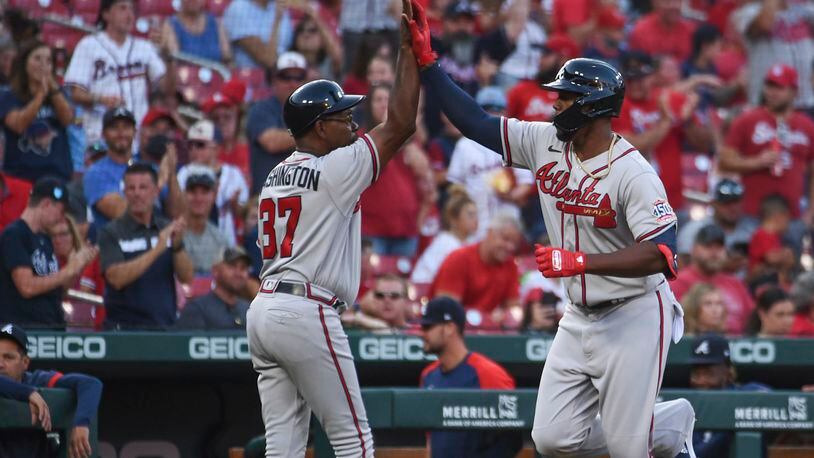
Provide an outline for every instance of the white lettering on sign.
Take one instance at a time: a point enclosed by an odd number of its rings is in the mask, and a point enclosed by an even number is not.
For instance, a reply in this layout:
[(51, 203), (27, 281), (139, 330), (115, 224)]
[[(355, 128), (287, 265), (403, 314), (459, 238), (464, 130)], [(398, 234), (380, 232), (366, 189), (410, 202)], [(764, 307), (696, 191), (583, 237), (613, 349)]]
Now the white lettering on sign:
[(770, 364), (775, 362), (776, 354), (776, 350), (775, 343), (770, 341), (731, 341), (730, 346), (731, 360), (735, 363), (747, 363)]
[(247, 337), (223, 337), (192, 337), (189, 342), (189, 353), (191, 359), (198, 360), (247, 360), (251, 359)]
[(104, 359), (106, 355), (106, 342), (104, 337), (100, 336), (33, 336), (28, 338), (28, 345), (27, 345), (29, 356), (34, 359)]
[(425, 355), (423, 351), (423, 343), (421, 339), (415, 338), (375, 337), (364, 337), (359, 340), (359, 355), (360, 359), (370, 361), (396, 361), (403, 360), (412, 361), (433, 360), (438, 358), (433, 355)]
[(551, 344), (554, 339), (549, 339), (531, 338), (526, 341), (526, 358), (530, 361), (540, 362), (545, 361)]
[(792, 429), (810, 429), (814, 426), (814, 422), (809, 421), (807, 402), (806, 398), (801, 396), (789, 396), (787, 408), (779, 407), (751, 406), (735, 407), (733, 415), (736, 428), (742, 428), (747, 429), (751, 428)]

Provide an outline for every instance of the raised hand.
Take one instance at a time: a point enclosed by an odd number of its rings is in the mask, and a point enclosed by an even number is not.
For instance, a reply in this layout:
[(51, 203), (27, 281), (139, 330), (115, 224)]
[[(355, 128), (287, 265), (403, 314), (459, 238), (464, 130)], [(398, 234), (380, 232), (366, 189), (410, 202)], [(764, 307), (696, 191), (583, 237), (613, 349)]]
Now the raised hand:
[[(429, 27), (423, 7), (414, 0), (411, 0), (410, 8), (411, 16), (407, 17), (407, 26), (410, 32), (412, 48), (417, 62), (420, 67), (424, 67), (433, 64), (438, 58), (437, 54), (432, 50), (431, 43), (431, 37)], [(405, 12), (409, 11), (405, 6)], [(404, 1), (405, 5), (408, 2)], [(404, 14), (403, 21), (406, 15)]]

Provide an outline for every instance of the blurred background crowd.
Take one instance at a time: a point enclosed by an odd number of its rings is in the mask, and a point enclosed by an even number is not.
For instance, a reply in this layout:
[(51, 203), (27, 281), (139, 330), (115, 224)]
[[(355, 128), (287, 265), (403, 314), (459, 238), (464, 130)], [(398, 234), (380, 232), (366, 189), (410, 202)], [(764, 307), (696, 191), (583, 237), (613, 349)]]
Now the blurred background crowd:
[[(256, 290), (262, 255), (258, 243), (258, 194), (270, 170), (293, 151), (294, 143), (282, 120), (282, 104), (299, 85), (317, 78), (336, 79), (347, 92), (369, 96), (354, 115), (363, 132), (383, 121), (394, 76), (401, 2), (382, 0), (1, 0), (3, 20), (0, 32), (0, 118), (2, 122), (0, 192), (0, 295), (0, 322), (14, 322), (30, 329), (228, 329), (245, 327), (245, 311)], [(614, 126), (657, 168), (679, 220), (680, 272), (672, 287), (685, 308), (688, 332), (770, 336), (814, 336), (814, 280), (811, 233), (814, 222), (814, 73), (814, 1), (800, 0), (419, 0), (426, 8), (441, 67), (487, 111), (529, 121), (550, 121), (555, 95), (540, 89), (568, 59), (581, 56), (605, 60), (620, 69), (626, 80), (626, 99)], [(530, 246), (548, 241), (537, 198), (535, 171), (503, 168), (500, 156), (465, 138), (445, 119), (431, 91), (423, 90), (418, 131), (362, 197), (363, 279), (355, 306), (342, 316), (346, 326), (385, 332), (416, 330), (421, 304), (438, 295), (452, 296), (466, 307), (466, 327), (479, 332), (555, 332), (566, 300), (559, 283), (544, 279), (536, 269)]]

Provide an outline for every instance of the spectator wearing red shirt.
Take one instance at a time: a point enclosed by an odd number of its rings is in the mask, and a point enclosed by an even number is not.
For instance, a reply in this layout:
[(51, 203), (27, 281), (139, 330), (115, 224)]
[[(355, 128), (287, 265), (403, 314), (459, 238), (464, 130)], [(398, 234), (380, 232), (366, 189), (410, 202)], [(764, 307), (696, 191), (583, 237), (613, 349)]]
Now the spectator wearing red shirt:
[[(438, 297), (428, 302), (422, 317), (421, 322), (423, 349), (426, 354), (438, 355), (438, 360), (427, 366), (422, 372), (420, 382), (421, 388), (434, 390), (447, 389), (478, 389), (482, 390), (497, 389), (510, 390), (516, 387), (514, 379), (503, 367), (480, 353), (472, 352), (467, 348), (463, 337), (466, 321), (464, 309), (458, 301), (448, 297)], [(428, 449), (432, 458), (506, 457), (515, 456), (522, 447), (522, 438), (519, 431), (465, 431), (446, 430), (431, 432), (428, 436)]]
[(13, 221), (19, 218), (28, 204), (28, 200), (32, 185), (28, 182), (11, 176), (4, 173), (0, 173), (0, 231)]
[(461, 248), (449, 254), (442, 264), (430, 288), (430, 297), (448, 296), (462, 303), (468, 312), (467, 316), (469, 324), (475, 327), (510, 326), (508, 310), (520, 306), (519, 295), (519, 272), (513, 256), (517, 249), (521, 236), (517, 221), (510, 217), (498, 215), (491, 223), (485, 238), (481, 242)]
[(792, 299), (796, 306), (798, 312), (795, 316), (792, 326), (790, 334), (796, 337), (814, 337), (814, 272), (805, 272), (798, 276), (795, 280), (790, 293)]
[[(410, 164), (410, 155), (421, 155), (425, 154), (413, 143), (409, 143), (380, 171), (380, 177), (375, 183), (362, 193), (361, 200), (362, 224), (361, 232), (364, 238), (371, 241), (374, 253), (380, 254), (411, 257), (415, 255), (418, 242), (418, 217), (421, 204), (421, 198), (416, 175)], [(390, 92), (390, 85), (376, 85), (371, 88), (367, 98), (368, 131), (385, 119)]]
[(761, 224), (754, 234), (749, 245), (749, 261), (750, 279), (754, 280), (769, 277), (776, 278), (778, 283), (785, 286), (790, 286), (794, 274), (793, 270), (796, 264), (795, 253), (783, 242), (783, 236), (788, 231), (790, 220), (789, 205), (783, 197), (778, 195), (770, 195), (765, 198), (761, 205)]
[(626, 86), (626, 95), (619, 118), (614, 119), (612, 124), (615, 131), (622, 135), (653, 163), (665, 187), (669, 201), (675, 210), (682, 210), (684, 206), (683, 185), (681, 171), (682, 144), (685, 140), (703, 151), (712, 137), (709, 128), (693, 117), (694, 110), (698, 102), (698, 96), (691, 92), (693, 81), (686, 86), (663, 89), (655, 89), (654, 62), (649, 55), (638, 52), (632, 52), (623, 57), (623, 70)]
[(246, 85), (238, 80), (231, 80), (225, 84), (223, 88), (209, 97), (202, 105), (202, 110), (208, 119), (212, 121), (221, 135), (221, 139), (218, 158), (222, 163), (234, 165), (242, 172), (247, 182), (251, 179), (249, 167), (249, 147), (245, 139), (241, 138), (239, 128), (243, 114), (241, 107), (246, 91)]
[(677, 298), (681, 300), (685, 293), (694, 285), (701, 282), (712, 284), (718, 289), (723, 297), (727, 310), (726, 333), (735, 335), (742, 334), (747, 324), (750, 314), (755, 307), (754, 302), (748, 291), (740, 279), (723, 271), (726, 263), (725, 234), (723, 230), (716, 225), (708, 225), (698, 231), (691, 253), (691, 264), (687, 267), (680, 270), (676, 279), (671, 281), (671, 287)]
[[(814, 159), (814, 123), (806, 115), (794, 111), (793, 102), (797, 93), (797, 72), (789, 66), (779, 64), (772, 67), (765, 76), (762, 105), (746, 112), (734, 119), (727, 134), (724, 147), (720, 149), (720, 167), (722, 172), (733, 172), (741, 174), (745, 190), (743, 212), (754, 217), (758, 216), (760, 204), (765, 197), (772, 194), (782, 195), (789, 202), (792, 218), (801, 217), (800, 199), (808, 194), (810, 202), (814, 202), (814, 179), (809, 184), (809, 189), (805, 190), (805, 179)], [(814, 205), (810, 205), (806, 219), (810, 221), (814, 215)]]
[(630, 34), (628, 42), (630, 50), (638, 50), (653, 55), (669, 55), (682, 62), (689, 58), (691, 53), (692, 37), (695, 28), (694, 24), (681, 17), (681, 10), (682, 0), (653, 0), (653, 11), (645, 15), (638, 20)]
[(507, 99), (506, 116), (527, 121), (549, 121), (554, 113), (553, 105), (559, 95), (555, 92), (543, 90), (541, 85), (554, 80), (559, 69), (563, 66), (565, 62), (579, 55), (579, 48), (575, 42), (565, 35), (556, 35), (549, 38), (544, 47), (539, 63), (539, 70), (535, 79), (521, 80), (507, 92)]
[(564, 34), (568, 36), (581, 46), (586, 44), (596, 29), (599, 9), (599, 0), (554, 0), (552, 6), (551, 21), (554, 34)]

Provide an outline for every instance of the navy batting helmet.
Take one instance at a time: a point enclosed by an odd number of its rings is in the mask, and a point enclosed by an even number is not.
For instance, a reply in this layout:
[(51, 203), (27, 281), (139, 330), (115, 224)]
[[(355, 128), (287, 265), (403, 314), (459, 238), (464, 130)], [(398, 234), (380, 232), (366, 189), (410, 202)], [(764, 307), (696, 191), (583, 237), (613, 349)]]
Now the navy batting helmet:
[(566, 62), (559, 71), (555, 80), (542, 86), (546, 90), (574, 93), (578, 95), (572, 106), (557, 114), (553, 119), (553, 123), (558, 130), (558, 139), (565, 141), (570, 140), (577, 131), (594, 119), (602, 117), (619, 116), (624, 97), (625, 87), (621, 73), (612, 66), (600, 60), (584, 58), (576, 58)]
[(324, 80), (316, 80), (305, 84), (295, 90), (287, 100), (283, 112), (284, 121), (290, 133), (295, 137), (302, 136), (321, 116), (342, 111), (355, 106), (365, 99), (365, 96), (357, 95), (346, 95), (338, 84), (332, 81)]

